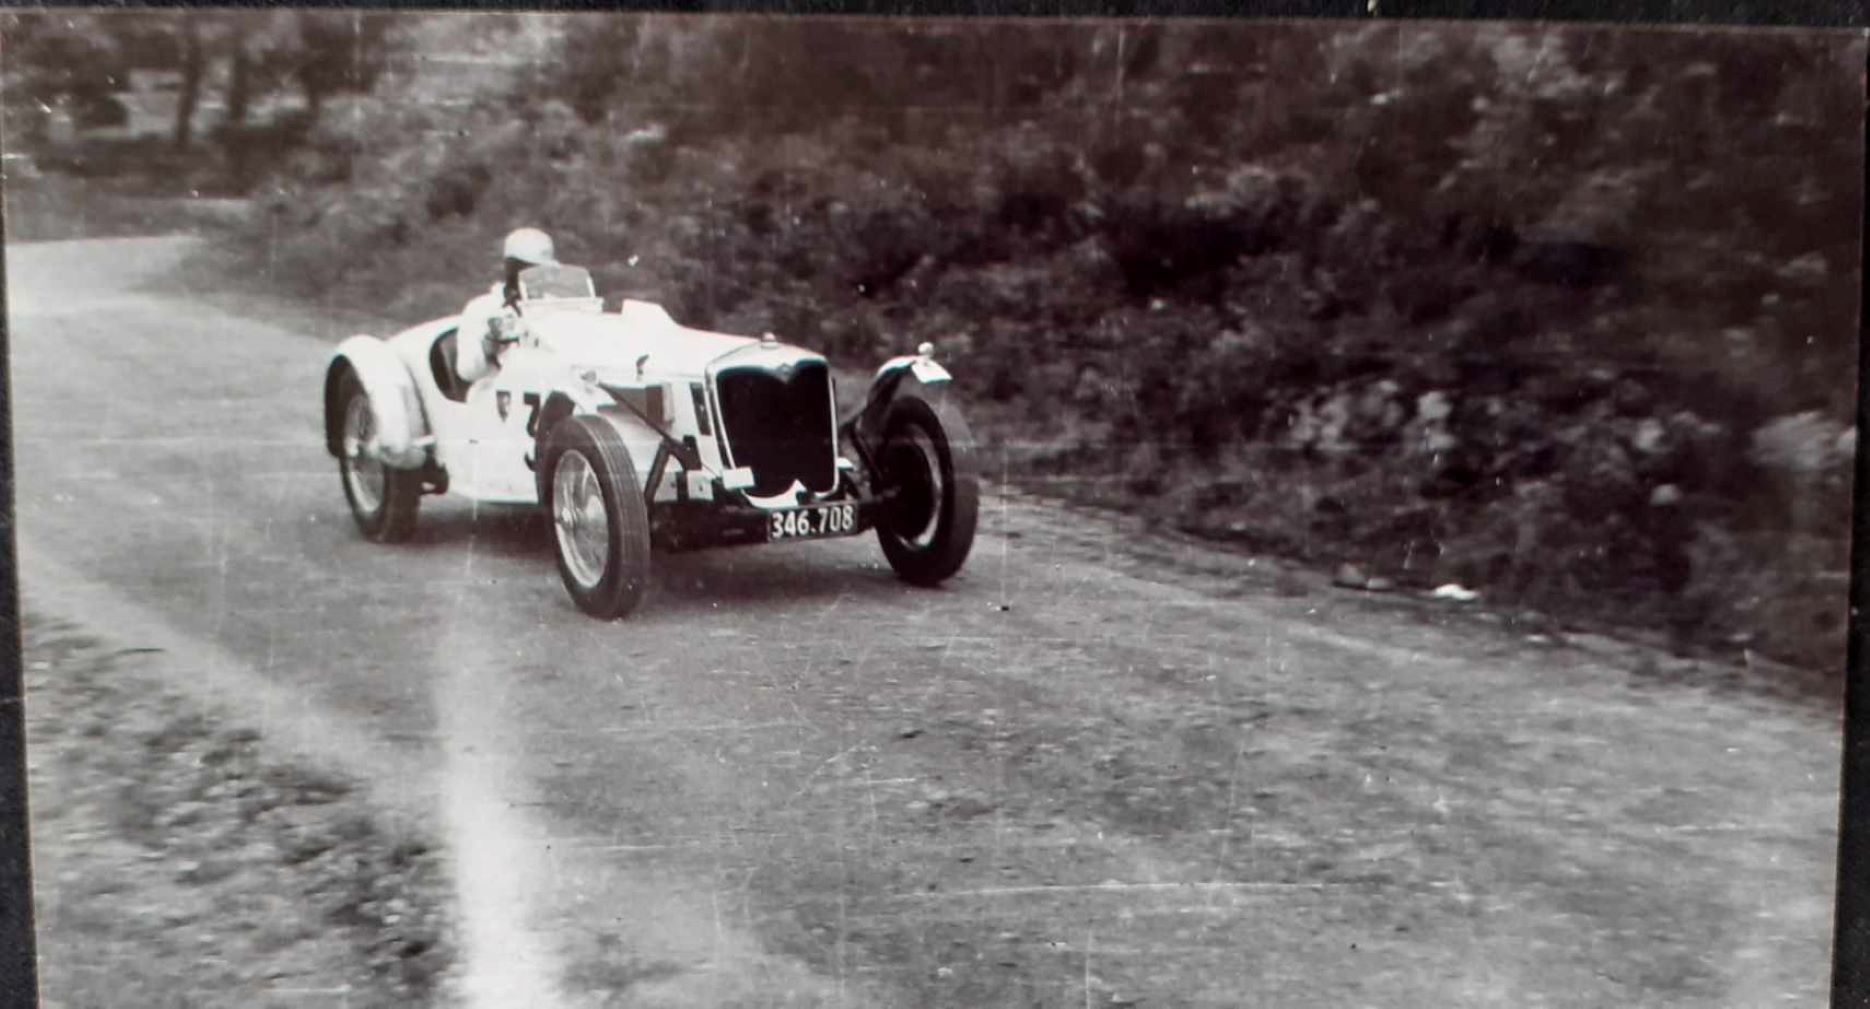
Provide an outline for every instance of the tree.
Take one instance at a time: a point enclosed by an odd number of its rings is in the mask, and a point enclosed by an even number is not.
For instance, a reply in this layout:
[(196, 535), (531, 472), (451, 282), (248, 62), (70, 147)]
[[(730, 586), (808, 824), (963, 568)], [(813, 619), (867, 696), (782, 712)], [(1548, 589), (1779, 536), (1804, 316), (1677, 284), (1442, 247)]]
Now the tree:
[(206, 70), (207, 60), (200, 22), (194, 17), (183, 17), (180, 24), (181, 46), (181, 77), (173, 135), (173, 144), (179, 150), (185, 150), (191, 143), (193, 118), (199, 102), (202, 82)]
[(224, 50), (227, 63), (226, 105), (223, 129), (237, 130), (244, 126), (254, 102), (279, 88), (293, 72), (299, 47), (296, 19), (291, 12), (274, 10), (250, 10), (231, 16), (225, 24), (224, 35), (220, 48)]
[(305, 10), (296, 12), (284, 55), (291, 76), (298, 84), (304, 96), (308, 125), (317, 124), (327, 98), (336, 93), (369, 91), (385, 69), (394, 50), (391, 18), (354, 12)]
[(8, 105), (13, 107), (13, 128), (28, 136), (43, 136), (51, 109), (67, 109), (81, 123), (113, 104), (113, 96), (124, 89), (127, 78), (123, 48), (115, 34), (110, 31), (111, 17), (95, 13), (53, 14), (11, 14), (0, 25), (5, 44), (5, 80)]
[(186, 146), (189, 132), (186, 120), (192, 118), (203, 82), (217, 65), (225, 65), (225, 113), (221, 128), (231, 144), (247, 122), (255, 102), (290, 82), (297, 85), (305, 101), (305, 127), (317, 124), (327, 98), (334, 93), (370, 90), (387, 65), (391, 50), (391, 18), (346, 12), (253, 9), (185, 15), (180, 28), (181, 44), (182, 96), (177, 118), (177, 146)]

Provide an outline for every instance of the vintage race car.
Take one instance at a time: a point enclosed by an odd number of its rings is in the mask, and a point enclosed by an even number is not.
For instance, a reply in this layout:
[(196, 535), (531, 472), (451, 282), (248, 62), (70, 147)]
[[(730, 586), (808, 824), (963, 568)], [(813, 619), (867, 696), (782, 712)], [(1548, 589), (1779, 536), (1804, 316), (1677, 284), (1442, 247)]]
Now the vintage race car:
[(521, 297), (502, 321), (504, 349), (497, 372), (472, 384), (460, 381), (455, 366), (458, 343), (480, 335), (458, 333), (455, 317), (420, 324), (385, 340), (361, 334), (343, 341), (331, 358), (324, 385), (325, 438), (356, 523), (368, 539), (388, 544), (411, 536), (422, 496), (452, 492), (481, 502), (542, 507), (552, 523), (559, 572), (572, 599), (587, 613), (604, 619), (624, 616), (640, 603), (648, 586), (652, 547), (665, 550), (849, 536), (875, 529), (888, 561), (901, 578), (918, 585), (937, 585), (961, 569), (975, 537), (979, 484), (972, 437), (946, 393), (952, 379), (927, 346), (881, 365), (861, 406), (839, 419), (831, 369), (825, 357), (774, 339), (735, 336), (683, 327), (655, 304), (629, 300), (607, 313), (584, 269), (555, 266), (530, 268), (520, 276)]

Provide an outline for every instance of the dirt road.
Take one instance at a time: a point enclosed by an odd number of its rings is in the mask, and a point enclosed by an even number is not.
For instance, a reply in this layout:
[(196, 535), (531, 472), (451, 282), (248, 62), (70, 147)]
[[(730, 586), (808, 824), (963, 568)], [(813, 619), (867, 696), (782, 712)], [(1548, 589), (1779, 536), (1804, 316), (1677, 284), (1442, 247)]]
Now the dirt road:
[(1834, 700), (1775, 693), (1634, 648), (1537, 643), (1435, 607), (1291, 586), (1248, 558), (1222, 559), (1106, 521), (993, 491), (970, 568), (944, 591), (913, 590), (893, 579), (871, 539), (660, 558), (651, 602), (627, 622), (600, 625), (574, 612), (559, 585), (541, 524), (430, 498), (415, 544), (385, 549), (357, 537), (318, 433), (318, 387), (329, 343), (182, 290), (169, 272), (187, 246), (171, 238), (18, 245), (7, 249), (22, 585), (28, 606), (161, 651), (184, 689), (241, 709), (270, 737), (365, 775), (378, 802), (427, 829), (450, 854), (461, 967), (450, 998), (461, 1005), (1422, 1006), (1820, 1005), (1827, 989), (1839, 730)]

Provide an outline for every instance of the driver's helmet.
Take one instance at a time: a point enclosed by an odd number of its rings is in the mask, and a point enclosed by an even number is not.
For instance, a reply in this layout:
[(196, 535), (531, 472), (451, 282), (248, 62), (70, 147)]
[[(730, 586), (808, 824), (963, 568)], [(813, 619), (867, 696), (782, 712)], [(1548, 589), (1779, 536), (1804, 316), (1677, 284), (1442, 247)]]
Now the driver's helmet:
[(554, 246), (551, 237), (543, 231), (533, 228), (522, 228), (509, 233), (504, 244), (504, 259), (532, 266), (556, 263)]

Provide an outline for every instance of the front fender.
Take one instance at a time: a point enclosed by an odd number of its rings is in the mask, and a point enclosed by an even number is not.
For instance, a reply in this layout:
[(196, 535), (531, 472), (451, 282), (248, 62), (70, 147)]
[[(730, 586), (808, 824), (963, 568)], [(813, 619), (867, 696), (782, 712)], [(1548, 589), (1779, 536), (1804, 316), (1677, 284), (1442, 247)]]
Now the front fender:
[(367, 393), (374, 417), (379, 458), (387, 465), (401, 469), (421, 468), (428, 460), (433, 441), (415, 382), (407, 367), (386, 342), (367, 335), (357, 335), (344, 340), (334, 353), (327, 369), (324, 394), (326, 446), (332, 455), (340, 455), (344, 404), (338, 401), (345, 374), (352, 374)]
[(930, 356), (930, 348), (925, 344), (920, 354), (893, 358), (879, 367), (862, 407), (840, 423), (840, 432), (846, 443), (852, 446), (872, 478), (878, 477), (876, 460), (872, 456), (871, 447), (882, 434), (881, 428), (885, 414), (898, 397), (908, 393), (932, 400), (942, 399), (952, 380), (950, 374)]
[(873, 379), (864, 404), (858, 411), (842, 421), (840, 426), (843, 431), (866, 431), (878, 423), (891, 402), (906, 387), (928, 389), (951, 382), (951, 375), (926, 353), (892, 358), (879, 367)]
[(929, 346), (925, 345), (923, 353), (892, 358), (880, 366), (872, 385), (881, 385), (887, 377), (899, 376), (906, 372), (925, 386), (951, 381), (952, 376), (930, 356)]

